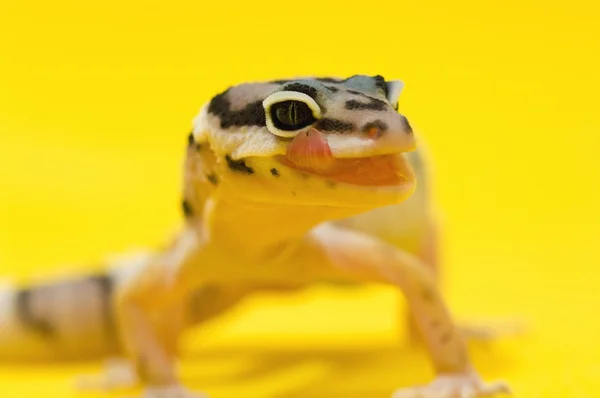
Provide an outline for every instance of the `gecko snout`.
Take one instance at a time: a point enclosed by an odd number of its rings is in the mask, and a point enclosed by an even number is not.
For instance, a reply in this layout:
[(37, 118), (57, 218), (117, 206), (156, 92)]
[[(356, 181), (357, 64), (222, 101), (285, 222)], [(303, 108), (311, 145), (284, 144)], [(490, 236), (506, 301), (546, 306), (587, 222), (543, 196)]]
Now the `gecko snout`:
[(389, 120), (386, 130), (382, 130), (377, 134), (370, 133), (369, 136), (373, 138), (377, 138), (379, 144), (383, 146), (399, 152), (410, 152), (416, 149), (416, 142), (412, 127), (405, 116), (401, 115), (397, 115)]

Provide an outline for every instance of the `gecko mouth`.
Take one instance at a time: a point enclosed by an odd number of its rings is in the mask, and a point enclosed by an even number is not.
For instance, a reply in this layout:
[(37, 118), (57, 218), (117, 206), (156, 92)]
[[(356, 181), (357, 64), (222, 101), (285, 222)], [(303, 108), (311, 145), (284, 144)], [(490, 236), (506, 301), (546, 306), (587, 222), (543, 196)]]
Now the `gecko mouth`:
[(389, 154), (355, 158), (332, 158), (328, 161), (326, 166), (319, 164), (298, 164), (292, 161), (287, 156), (277, 156), (278, 161), (288, 167), (327, 179), (336, 182), (368, 187), (383, 187), (400, 186), (406, 184), (414, 183), (414, 173), (401, 153), (396, 154)]
[(276, 156), (278, 161), (288, 167), (302, 171), (335, 182), (367, 187), (398, 187), (412, 184), (415, 176), (400, 150), (392, 153), (358, 157), (342, 158), (334, 157), (331, 149), (324, 135), (316, 129), (312, 128), (295, 136), (288, 146), (285, 156)]

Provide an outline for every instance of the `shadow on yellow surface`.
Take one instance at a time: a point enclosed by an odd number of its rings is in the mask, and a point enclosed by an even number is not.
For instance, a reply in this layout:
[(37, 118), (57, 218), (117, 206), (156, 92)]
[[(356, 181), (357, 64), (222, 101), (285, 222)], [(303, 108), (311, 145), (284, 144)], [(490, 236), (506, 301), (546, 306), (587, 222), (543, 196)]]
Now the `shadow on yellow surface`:
[[(379, 74), (407, 82), (400, 107), (427, 142), (434, 161), (435, 191), (443, 215), (445, 292), (452, 309), (460, 318), (522, 316), (533, 328), (524, 339), (496, 344), (490, 351), (474, 347), (475, 361), (487, 379), (504, 378), (513, 384), (519, 397), (594, 397), (600, 395), (599, 281), (600, 191), (597, 186), (600, 137), (597, 96), (600, 91), (598, 4), (590, 1), (509, 1), (498, 3), (472, 1), (392, 2), (341, 4), (308, 0), (304, 2), (80, 2), (62, 0), (9, 2), (0, 8), (0, 276), (20, 280), (77, 270), (109, 253), (158, 244), (179, 225), (180, 167), (190, 121), (204, 101), (236, 82), (305, 75)], [(234, 321), (189, 343), (201, 353), (184, 362), (184, 375), (193, 386), (207, 390), (215, 397), (385, 397), (396, 387), (427, 381), (431, 375), (425, 352), (396, 347), (395, 295), (384, 289), (368, 289), (360, 292), (319, 291), (287, 300), (269, 297), (243, 306)], [(0, 366), (0, 397), (74, 396), (70, 378), (97, 365), (23, 366)]]

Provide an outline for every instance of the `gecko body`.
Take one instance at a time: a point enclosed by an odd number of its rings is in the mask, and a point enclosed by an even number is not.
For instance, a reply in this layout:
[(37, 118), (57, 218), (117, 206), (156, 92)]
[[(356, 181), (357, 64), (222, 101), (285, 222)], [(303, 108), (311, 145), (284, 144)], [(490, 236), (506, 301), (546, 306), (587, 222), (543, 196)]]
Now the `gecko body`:
[[(228, 309), (253, 292), (272, 289), (299, 289), (325, 280), (355, 283), (379, 283), (397, 287), (406, 299), (416, 328), (428, 349), (438, 377), (430, 384), (399, 389), (393, 397), (478, 397), (508, 390), (503, 383), (484, 384), (470, 362), (462, 335), (456, 327), (437, 285), (437, 227), (426, 182), (425, 160), (407, 118), (398, 111), (398, 99), (403, 86), (400, 81), (386, 81), (382, 76), (355, 75), (348, 78), (307, 78), (240, 84), (218, 94), (202, 107), (189, 137), (183, 175), (182, 204), (185, 222), (180, 233), (162, 249), (115, 263), (106, 275), (90, 276), (41, 287), (1, 290), (0, 325), (5, 325), (0, 340), (0, 353), (5, 346), (37, 356), (45, 349), (53, 355), (121, 356), (134, 365), (133, 378), (145, 385), (145, 396), (169, 398), (195, 396), (182, 386), (175, 370), (178, 337), (182, 331)], [(119, 385), (110, 373), (103, 378), (105, 385)]]

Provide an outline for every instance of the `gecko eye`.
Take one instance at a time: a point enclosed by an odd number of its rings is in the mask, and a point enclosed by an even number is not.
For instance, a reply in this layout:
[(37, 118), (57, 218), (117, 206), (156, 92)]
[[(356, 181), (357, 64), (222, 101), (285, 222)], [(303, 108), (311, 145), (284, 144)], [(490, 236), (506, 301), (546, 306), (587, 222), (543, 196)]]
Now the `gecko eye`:
[(263, 101), (263, 106), (265, 110), (267, 125), (270, 132), (278, 136), (288, 138), (293, 137), (299, 132), (315, 123), (317, 119), (321, 116), (319, 107), (315, 101), (309, 96), (303, 93), (290, 91), (276, 93), (270, 96)]
[(275, 125), (279, 129), (288, 131), (294, 131), (312, 124), (315, 120), (310, 109), (306, 103), (300, 101), (288, 100), (271, 105), (271, 116)]

